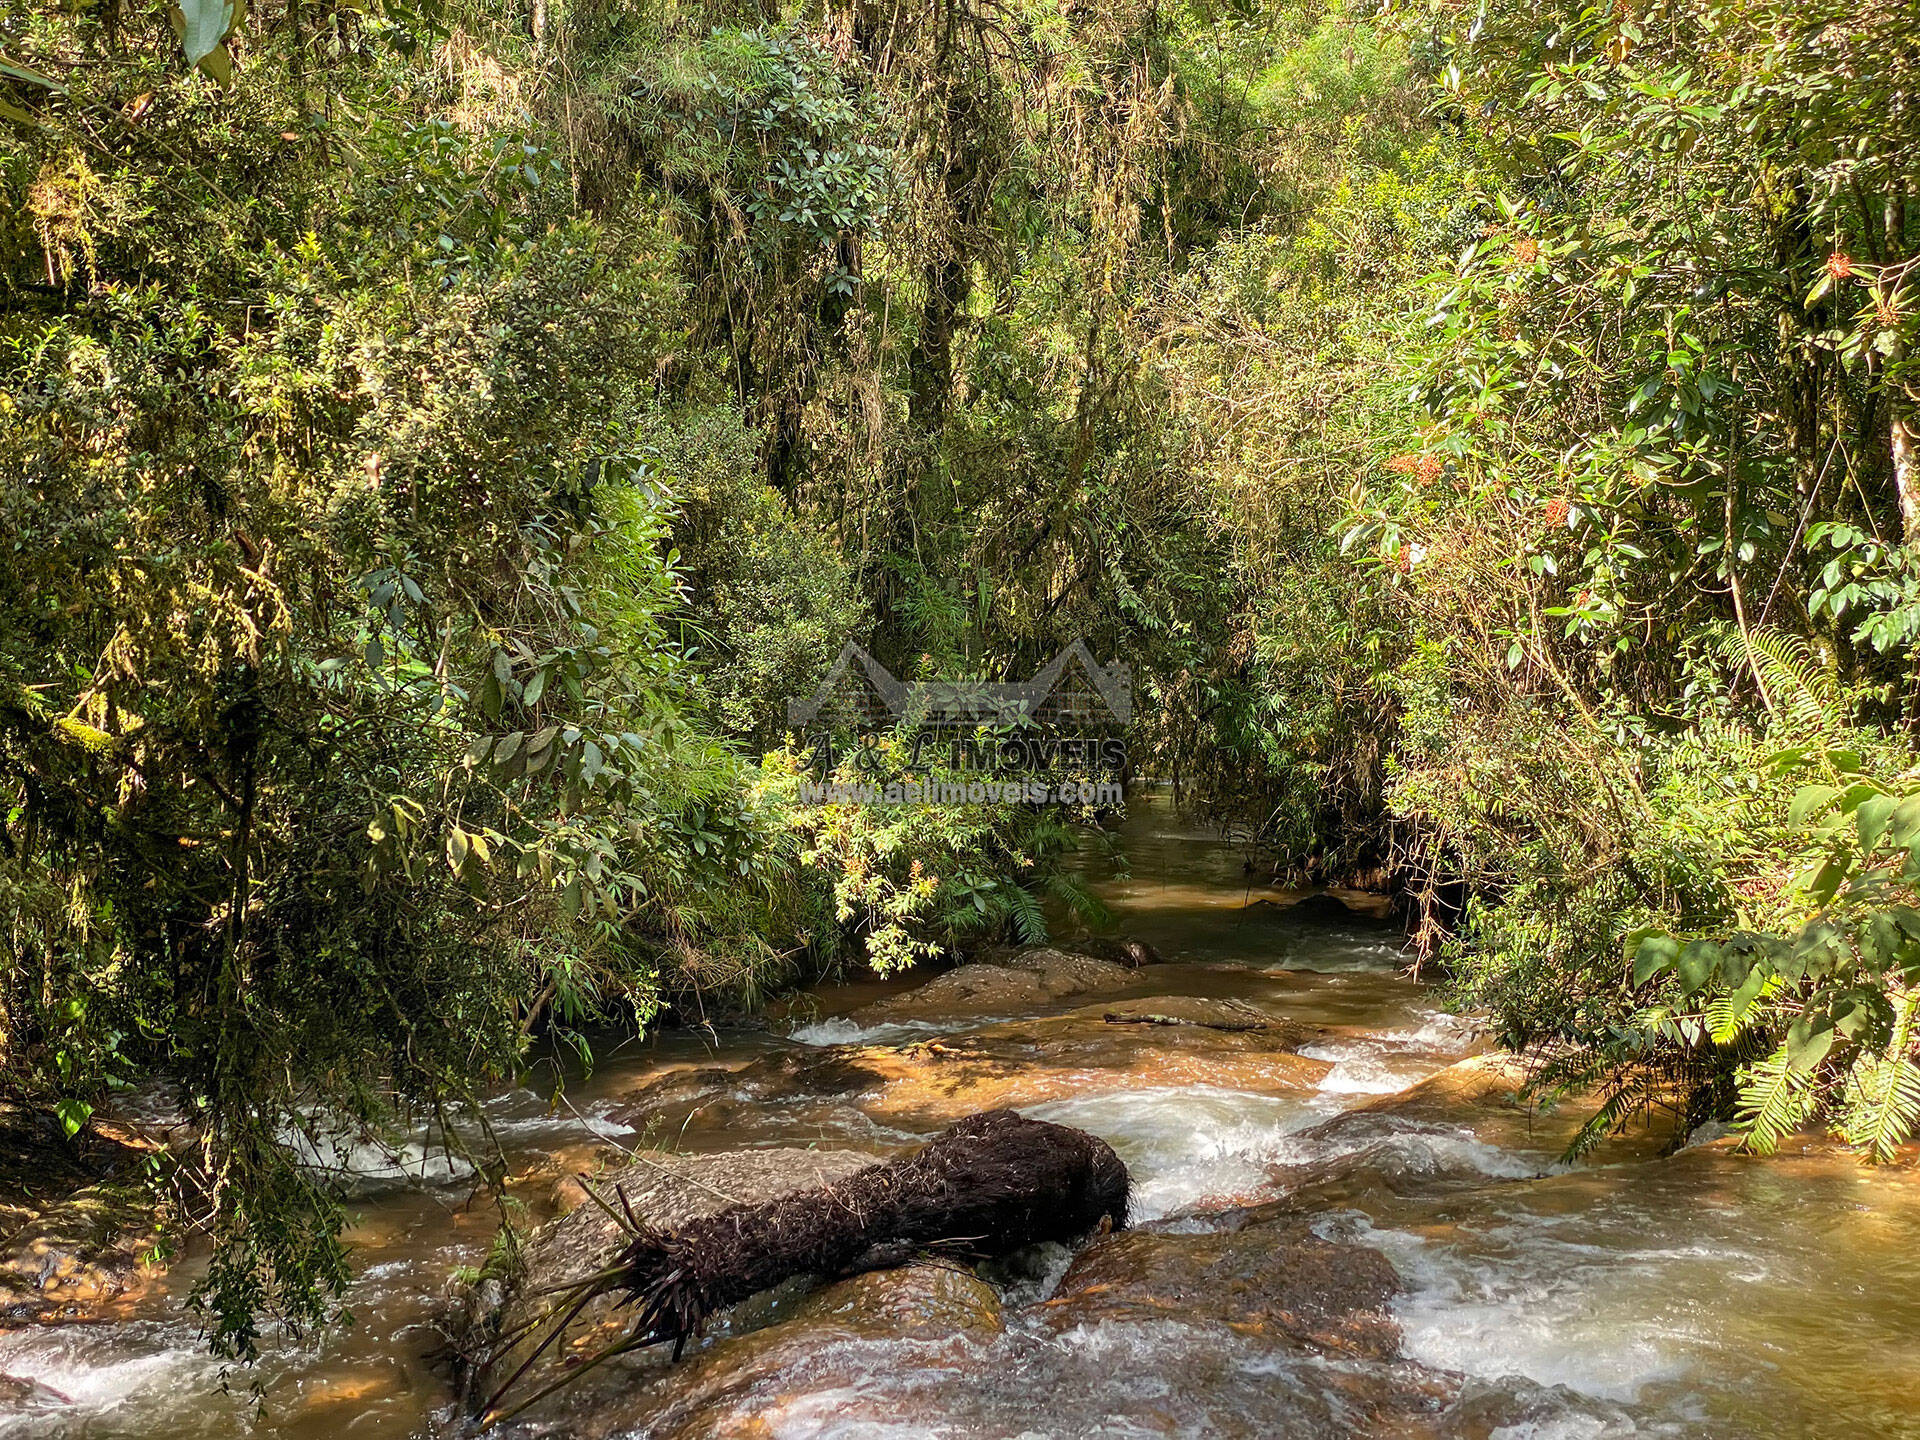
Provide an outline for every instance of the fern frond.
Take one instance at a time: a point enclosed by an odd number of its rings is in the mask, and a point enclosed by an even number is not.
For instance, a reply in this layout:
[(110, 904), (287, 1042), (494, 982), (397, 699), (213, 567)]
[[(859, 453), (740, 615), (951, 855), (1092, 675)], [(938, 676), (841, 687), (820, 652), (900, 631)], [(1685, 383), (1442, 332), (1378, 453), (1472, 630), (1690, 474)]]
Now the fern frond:
[(1712, 1042), (1722, 1046), (1735, 1044), (1745, 1036), (1765, 1027), (1772, 1017), (1772, 1008), (1762, 1003), (1784, 987), (1778, 976), (1770, 976), (1763, 981), (1755, 991), (1750, 992), (1743, 986), (1708, 1002), (1703, 1014)]
[(1563, 1154), (1564, 1161), (1571, 1162), (1584, 1157), (1610, 1135), (1624, 1126), (1631, 1117), (1657, 1103), (1659, 1087), (1646, 1072), (1635, 1072), (1624, 1077), (1611, 1087), (1596, 1112), (1583, 1123), (1568, 1144)]
[(1812, 1115), (1816, 1095), (1814, 1073), (1794, 1068), (1789, 1062), (1784, 1042), (1764, 1059), (1755, 1063), (1748, 1071), (1741, 1089), (1737, 1112), (1737, 1125), (1744, 1133), (1744, 1144), (1757, 1154), (1771, 1154), (1780, 1141)]
[(1011, 919), (1022, 944), (1038, 944), (1044, 942), (1047, 937), (1047, 927), (1043, 911), (1036, 897), (1023, 887), (1009, 886), (1006, 890)]
[(1844, 714), (1844, 701), (1839, 682), (1832, 670), (1805, 638), (1770, 628), (1744, 632), (1724, 628), (1717, 637), (1719, 654), (1730, 663), (1757, 671), (1782, 719), (1798, 733), (1824, 732)]
[(1920, 1069), (1911, 1058), (1912, 1042), (1920, 1022), (1914, 997), (1907, 995), (1895, 1000), (1895, 1021), (1888, 1045), (1883, 1053), (1860, 1057), (1847, 1076), (1844, 1116), (1836, 1129), (1851, 1144), (1869, 1151), (1874, 1159), (1883, 1163), (1892, 1159), (1897, 1146), (1911, 1134), (1920, 1115)]

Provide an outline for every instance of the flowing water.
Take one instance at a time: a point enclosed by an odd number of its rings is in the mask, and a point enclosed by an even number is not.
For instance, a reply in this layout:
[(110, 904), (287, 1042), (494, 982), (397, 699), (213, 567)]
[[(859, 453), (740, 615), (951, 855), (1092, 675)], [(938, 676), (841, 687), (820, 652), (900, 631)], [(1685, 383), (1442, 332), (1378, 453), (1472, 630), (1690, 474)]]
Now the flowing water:
[[(1170, 1234), (1211, 1234), (1226, 1206), (1275, 1201), (1326, 1240), (1381, 1251), (1399, 1275), (1400, 1362), (1331, 1359), (1273, 1346), (1252, 1329), (1174, 1312), (1062, 1326), (1044, 1304), (1069, 1258), (1059, 1251), (1004, 1277), (1007, 1328), (991, 1340), (868, 1339), (796, 1356), (758, 1404), (756, 1434), (819, 1437), (1428, 1434), (1499, 1437), (1920, 1435), (1920, 1182), (1905, 1168), (1867, 1169), (1821, 1148), (1762, 1162), (1704, 1142), (1662, 1159), (1653, 1140), (1617, 1146), (1573, 1168), (1556, 1158), (1572, 1122), (1427, 1086), (1407, 1105), (1393, 1098), (1484, 1047), (1405, 975), (1396, 931), (1361, 914), (1292, 911), (1246, 881), (1238, 852), (1148, 795), (1119, 834), (1129, 876), (1098, 855), (1085, 861), (1125, 934), (1152, 942), (1169, 962), (1142, 970), (1118, 1000), (1209, 996), (1316, 1026), (1307, 1085), (1256, 1084), (1244, 1063), (1167, 1079), (1078, 1055), (1025, 1110), (1105, 1136), (1135, 1176), (1135, 1216)], [(328, 1159), (356, 1173), (354, 1325), (308, 1341), (279, 1336), (258, 1371), (223, 1377), (179, 1303), (195, 1269), (185, 1262), (135, 1315), (117, 1322), (0, 1333), (0, 1372), (47, 1387), (28, 1409), (0, 1417), (0, 1436), (407, 1436), (445, 1433), (455, 1417), (432, 1358), (451, 1272), (484, 1256), (499, 1217), (428, 1145), (397, 1158), (342, 1146)], [(886, 1153), (935, 1128), (859, 1093), (777, 1092), (712, 1072), (760, 1073), (768, 1059), (879, 1053), (1028, 1018), (966, 1011), (873, 1021), (854, 1012), (904, 987), (873, 982), (820, 989), (798, 1006), (786, 1033), (672, 1034), (627, 1046), (568, 1087), (563, 1104), (526, 1089), (496, 1098), (489, 1117), (522, 1176), (513, 1194), (537, 1218), (555, 1181), (608, 1143), (694, 1150), (809, 1143)], [(1424, 1417), (1398, 1425), (1354, 1399), (1368, 1386), (1428, 1387)], [(686, 1081), (634, 1107), (634, 1094), (677, 1074)]]

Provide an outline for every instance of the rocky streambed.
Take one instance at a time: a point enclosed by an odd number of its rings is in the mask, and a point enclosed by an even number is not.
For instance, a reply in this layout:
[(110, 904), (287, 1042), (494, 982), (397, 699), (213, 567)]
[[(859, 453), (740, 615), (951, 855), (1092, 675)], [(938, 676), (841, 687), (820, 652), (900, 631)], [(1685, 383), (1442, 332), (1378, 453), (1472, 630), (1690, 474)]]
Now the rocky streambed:
[[(501, 1212), (435, 1156), (429, 1134), (400, 1151), (343, 1154), (358, 1193), (353, 1328), (276, 1344), (261, 1370), (224, 1391), (180, 1303), (194, 1262), (161, 1276), (132, 1274), (106, 1305), (74, 1294), (63, 1313), (21, 1312), (0, 1348), (0, 1436), (453, 1436), (467, 1423), (452, 1348), (473, 1357), (535, 1302), (533, 1292), (600, 1262), (616, 1236), (578, 1177), (662, 1225), (834, 1179), (916, 1146), (960, 1116), (999, 1106), (1091, 1131), (1116, 1147), (1134, 1175), (1134, 1226), (973, 1266), (931, 1259), (822, 1286), (797, 1280), (723, 1314), (677, 1366), (658, 1350), (604, 1364), (494, 1433), (516, 1436), (980, 1437), (1345, 1436), (1898, 1435), (1920, 1433), (1908, 1380), (1920, 1352), (1920, 1189), (1907, 1169), (1868, 1170), (1817, 1145), (1768, 1162), (1741, 1157), (1710, 1135), (1667, 1157), (1664, 1132), (1629, 1136), (1577, 1167), (1557, 1159), (1580, 1113), (1540, 1113), (1515, 1099), (1516, 1072), (1402, 972), (1397, 932), (1339, 899), (1294, 908), (1248, 890), (1235, 852), (1146, 803), (1127, 827), (1132, 875), (1101, 879), (1127, 933), (1163, 958), (1069, 941), (931, 975), (821, 988), (760, 1029), (669, 1034), (613, 1052), (557, 1100), (543, 1088), (498, 1096), (489, 1119), (516, 1164), (506, 1206), (523, 1240), (516, 1255), (497, 1240)], [(623, 1317), (591, 1313), (550, 1375), (592, 1353)]]

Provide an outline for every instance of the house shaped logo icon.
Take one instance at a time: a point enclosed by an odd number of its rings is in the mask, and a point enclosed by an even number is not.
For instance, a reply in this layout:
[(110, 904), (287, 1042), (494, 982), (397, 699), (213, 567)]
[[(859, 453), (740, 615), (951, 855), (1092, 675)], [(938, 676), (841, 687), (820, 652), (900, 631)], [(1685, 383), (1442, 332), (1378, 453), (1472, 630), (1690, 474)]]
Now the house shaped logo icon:
[(862, 729), (904, 725), (921, 728), (946, 729), (999, 725), (1081, 728), (1130, 724), (1132, 717), (1130, 674), (1122, 663), (1101, 667), (1081, 639), (1075, 639), (1025, 682), (943, 681), (901, 682), (857, 643), (848, 641), (814, 693), (805, 700), (788, 700), (788, 723), (803, 731), (823, 721), (856, 722)]

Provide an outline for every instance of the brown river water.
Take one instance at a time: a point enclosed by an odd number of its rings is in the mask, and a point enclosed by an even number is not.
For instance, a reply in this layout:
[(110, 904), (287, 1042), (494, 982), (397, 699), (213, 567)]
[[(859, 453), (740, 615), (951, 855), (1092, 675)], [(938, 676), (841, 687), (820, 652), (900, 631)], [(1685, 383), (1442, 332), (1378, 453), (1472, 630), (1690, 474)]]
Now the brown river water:
[[(1321, 1028), (1278, 1080), (1229, 1032), (1185, 1029), (1181, 1064), (1164, 1072), (1130, 1062), (1124, 1048), (1158, 1043), (1158, 1026), (1112, 1025), (1103, 1049), (1054, 1052), (975, 1004), (877, 1022), (864, 1009), (928, 978), (819, 987), (771, 1031), (674, 1032), (615, 1048), (559, 1102), (529, 1088), (496, 1097), (488, 1117), (521, 1177), (511, 1192), (531, 1220), (550, 1213), (556, 1181), (609, 1145), (700, 1152), (780, 1144), (894, 1153), (946, 1123), (937, 1112), (1004, 1103), (1100, 1134), (1134, 1174), (1134, 1219), (1169, 1237), (1231, 1236), (1233, 1206), (1281, 1208), (1323, 1240), (1380, 1251), (1397, 1273), (1398, 1358), (1343, 1358), (1270, 1343), (1260, 1329), (1173, 1307), (1074, 1324), (1044, 1319), (1066, 1252), (1000, 1274), (1005, 1330), (949, 1343), (877, 1335), (798, 1352), (763, 1386), (747, 1434), (771, 1437), (1293, 1436), (1375, 1433), (1581, 1440), (1618, 1436), (1920, 1436), (1920, 1183), (1906, 1168), (1867, 1169), (1819, 1144), (1769, 1161), (1742, 1156), (1708, 1136), (1665, 1158), (1657, 1136), (1630, 1138), (1571, 1168), (1557, 1158), (1576, 1117), (1492, 1103), (1430, 1076), (1485, 1049), (1470, 1020), (1444, 1014), (1429, 989), (1405, 977), (1398, 931), (1361, 914), (1292, 913), (1247, 887), (1239, 851), (1147, 794), (1118, 833), (1129, 875), (1098, 855), (1084, 861), (1124, 934), (1152, 942), (1170, 963), (1140, 969), (1123, 990), (1040, 1005), (1043, 1014), (1123, 1001), (1144, 1014), (1198, 995)], [(453, 1271), (480, 1262), (500, 1218), (433, 1146), (418, 1143), (397, 1154), (354, 1144), (329, 1157), (355, 1174), (353, 1325), (311, 1339), (278, 1336), (257, 1370), (223, 1376), (179, 1302), (195, 1270), (186, 1262), (131, 1319), (0, 1333), (0, 1372), (37, 1381), (65, 1399), (0, 1418), (0, 1437), (408, 1437), (455, 1433), (449, 1389), (432, 1360)], [(850, 1085), (847, 1095), (717, 1074), (782, 1075), (844, 1055), (884, 1071), (891, 1056), (998, 1035), (1003, 1053), (1035, 1053), (1036, 1074), (1002, 1076), (975, 1094)], [(1359, 1416), (1352, 1397), (1367, 1386), (1422, 1390), (1429, 1414), (1402, 1427)], [(623, 1383), (649, 1385), (665, 1362), (656, 1357)]]

